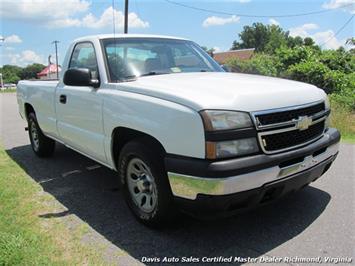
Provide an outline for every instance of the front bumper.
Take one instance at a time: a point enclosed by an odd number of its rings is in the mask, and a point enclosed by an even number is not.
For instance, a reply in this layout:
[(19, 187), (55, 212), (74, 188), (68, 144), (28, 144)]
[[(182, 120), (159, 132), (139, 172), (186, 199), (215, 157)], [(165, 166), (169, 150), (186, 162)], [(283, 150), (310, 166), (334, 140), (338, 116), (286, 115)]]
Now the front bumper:
[(201, 197), (212, 196), (232, 195), (237, 193), (259, 189), (268, 184), (277, 182), (278, 183), (292, 179), (304, 180), (298, 177), (306, 174), (309, 178), (304, 179), (306, 185), (322, 175), (328, 168), (337, 155), (340, 138), (339, 132), (335, 129), (331, 128), (318, 140), (304, 147), (299, 149), (278, 154), (269, 155), (263, 154), (236, 159), (221, 161), (211, 161), (196, 159), (176, 157), (172, 156), (166, 158), (166, 166), (171, 189), (174, 196), (191, 201), (195, 201)]

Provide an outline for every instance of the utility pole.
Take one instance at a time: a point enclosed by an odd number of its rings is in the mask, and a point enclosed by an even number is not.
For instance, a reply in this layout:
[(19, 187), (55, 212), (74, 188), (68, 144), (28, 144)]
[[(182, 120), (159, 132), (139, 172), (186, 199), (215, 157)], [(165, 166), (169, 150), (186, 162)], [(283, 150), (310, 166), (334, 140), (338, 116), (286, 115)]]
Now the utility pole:
[(3, 75), (4, 74), (0, 73), (0, 87), (1, 85), (0, 90), (4, 89), (3, 79)]
[[(58, 81), (59, 79), (59, 73), (58, 58), (57, 45), (59, 42), (60, 41), (56, 40), (51, 43), (54, 44), (55, 44), (56, 62), (56, 73)], [(50, 68), (49, 71), (50, 73)]]
[(127, 34), (128, 32), (128, 1), (130, 0), (125, 0), (125, 8), (124, 23), (124, 33)]

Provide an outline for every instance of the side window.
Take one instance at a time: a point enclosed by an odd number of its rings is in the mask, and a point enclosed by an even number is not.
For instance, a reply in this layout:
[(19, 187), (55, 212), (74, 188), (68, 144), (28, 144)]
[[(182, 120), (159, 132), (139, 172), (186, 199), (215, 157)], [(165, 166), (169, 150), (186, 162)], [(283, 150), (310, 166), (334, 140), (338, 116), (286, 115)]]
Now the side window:
[(96, 57), (94, 48), (92, 44), (90, 43), (80, 43), (75, 46), (69, 65), (69, 68), (88, 68), (91, 72), (93, 80), (98, 78), (98, 69)]
[(200, 68), (205, 66), (201, 66), (201, 61), (192, 51), (192, 49), (187, 49), (189, 48), (184, 45), (176, 45), (173, 49), (172, 51), (174, 60), (175, 61), (175, 65), (182, 68)]

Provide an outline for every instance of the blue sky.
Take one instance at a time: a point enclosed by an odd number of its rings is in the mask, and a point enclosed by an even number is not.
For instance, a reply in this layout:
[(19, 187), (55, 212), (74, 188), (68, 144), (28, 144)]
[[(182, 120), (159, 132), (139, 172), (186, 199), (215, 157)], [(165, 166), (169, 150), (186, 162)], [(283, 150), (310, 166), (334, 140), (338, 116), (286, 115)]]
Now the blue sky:
[[(198, 11), (171, 4), (164, 0), (130, 0), (129, 14), (130, 26), (129, 33), (161, 34), (185, 37), (191, 39), (204, 46), (211, 47), (221, 51), (228, 50), (241, 31), (244, 25), (249, 25), (255, 22), (261, 22), (267, 24), (276, 23), (293, 35), (309, 36), (314, 38), (318, 44), (323, 44), (324, 49), (335, 49), (344, 43), (347, 38), (354, 37), (355, 18), (337, 36), (333, 36), (355, 12), (355, 0), (294, 0), (290, 1), (246, 0), (170, 0), (187, 5), (230, 13), (229, 15)], [(63, 60), (68, 45), (75, 38), (87, 35), (106, 33), (112, 33), (112, 0), (0, 0), (1, 37), (6, 39), (0, 42), (1, 47), (0, 65), (9, 64), (25, 65), (37, 62), (46, 64), (48, 55), (53, 55), (54, 62), (54, 46), (50, 43), (54, 40), (59, 40), (59, 63)], [(117, 32), (122, 32), (124, 0), (114, 0), (114, 6)], [(275, 15), (296, 14), (323, 10), (328, 12), (311, 15), (295, 17), (275, 17)], [(241, 17), (233, 14), (267, 15), (267, 18), (255, 18)], [(347, 8), (338, 8), (343, 6)]]

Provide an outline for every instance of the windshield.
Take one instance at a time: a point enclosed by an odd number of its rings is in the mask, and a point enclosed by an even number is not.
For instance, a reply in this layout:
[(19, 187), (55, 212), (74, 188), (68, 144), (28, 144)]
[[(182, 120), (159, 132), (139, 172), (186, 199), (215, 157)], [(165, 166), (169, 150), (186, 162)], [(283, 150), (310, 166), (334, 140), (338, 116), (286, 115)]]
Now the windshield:
[(191, 41), (155, 38), (130, 38), (128, 39), (105, 39), (102, 41), (107, 64), (109, 79), (112, 82), (126, 81), (133, 78), (151, 75), (191, 72), (223, 72), (223, 69), (197, 45)]

